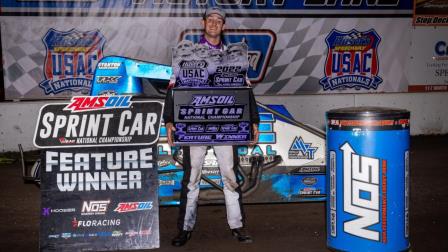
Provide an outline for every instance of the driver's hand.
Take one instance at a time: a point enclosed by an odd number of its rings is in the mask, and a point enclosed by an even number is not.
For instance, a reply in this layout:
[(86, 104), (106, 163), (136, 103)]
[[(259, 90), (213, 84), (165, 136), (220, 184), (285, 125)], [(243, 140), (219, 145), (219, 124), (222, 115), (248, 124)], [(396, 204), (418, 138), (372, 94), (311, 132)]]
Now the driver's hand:
[(252, 130), (253, 134), (253, 140), (248, 144), (250, 145), (252, 145), (250, 146), (257, 144), (255, 143), (259, 143), (258, 142), (259, 135), (258, 124), (253, 124)]
[(174, 146), (173, 135), (176, 130), (173, 124), (174, 123), (168, 122), (170, 123), (166, 123), (165, 126), (167, 130), (167, 137), (168, 143), (170, 146)]

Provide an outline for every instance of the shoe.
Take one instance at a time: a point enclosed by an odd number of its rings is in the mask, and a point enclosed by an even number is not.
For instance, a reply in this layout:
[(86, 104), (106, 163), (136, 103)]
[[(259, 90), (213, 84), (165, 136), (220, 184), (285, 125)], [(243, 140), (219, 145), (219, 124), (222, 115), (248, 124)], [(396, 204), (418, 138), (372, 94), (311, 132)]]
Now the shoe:
[(239, 242), (244, 243), (252, 243), (253, 241), (251, 237), (243, 227), (241, 228), (231, 229), (232, 234)]
[(187, 231), (183, 230), (178, 233), (178, 234), (172, 241), (172, 245), (178, 247), (185, 245), (187, 242), (191, 237), (191, 235), (192, 231)]

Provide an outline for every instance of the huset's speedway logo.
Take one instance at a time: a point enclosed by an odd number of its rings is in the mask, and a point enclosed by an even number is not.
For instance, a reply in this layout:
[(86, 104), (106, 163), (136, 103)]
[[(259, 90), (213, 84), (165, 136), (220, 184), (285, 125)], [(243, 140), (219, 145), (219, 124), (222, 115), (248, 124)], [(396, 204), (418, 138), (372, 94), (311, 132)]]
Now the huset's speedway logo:
[(89, 93), (91, 86), (94, 73), (94, 68), (103, 56), (103, 48), (106, 41), (102, 34), (98, 30), (92, 31), (82, 32), (75, 29), (66, 32), (58, 31), (54, 29), (50, 29), (45, 35), (42, 40), (46, 48), (46, 55), (44, 69), (45, 80), (38, 85), (44, 90), (46, 95), (60, 93), (64, 91), (72, 91), (76, 92)]
[(117, 108), (129, 108), (132, 104), (131, 100), (132, 96), (76, 96), (71, 98), (71, 103), (66, 106), (63, 110), (75, 112), (98, 110)]
[(320, 84), (322, 85), (324, 90), (332, 90), (340, 88), (370, 89), (377, 89), (378, 85), (382, 83), (382, 79), (378, 76), (379, 69), (378, 56), (378, 47), (381, 39), (374, 29), (364, 32), (360, 32), (354, 29), (348, 32), (343, 32), (333, 29), (326, 38), (326, 43), (328, 47), (328, 53), (325, 66), (325, 77), (320, 80)]
[[(244, 42), (248, 45), (249, 68), (247, 74), (251, 83), (257, 83), (262, 81), (265, 75), (276, 40), (276, 36), (274, 32), (270, 30), (254, 30), (232, 29), (226, 29), (224, 36), (224, 41), (228, 44)], [(186, 30), (181, 35), (180, 41), (183, 40), (190, 40), (197, 44), (203, 32), (202, 30)]]

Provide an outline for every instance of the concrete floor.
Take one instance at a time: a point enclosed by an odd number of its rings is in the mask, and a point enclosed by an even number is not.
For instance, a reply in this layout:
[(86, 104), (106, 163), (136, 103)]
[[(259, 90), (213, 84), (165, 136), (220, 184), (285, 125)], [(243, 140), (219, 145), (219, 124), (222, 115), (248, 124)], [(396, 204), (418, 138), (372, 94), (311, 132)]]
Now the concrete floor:
[[(161, 247), (153, 251), (217, 251), (234, 252), (238, 251), (277, 252), (302, 251), (327, 251), (325, 227), (325, 203), (292, 203), (290, 204), (272, 204), (246, 205), (246, 212), (248, 220), (248, 228), (254, 239), (254, 244), (240, 244), (235, 240), (231, 236), (226, 223), (224, 206), (200, 206), (196, 230), (188, 244), (180, 248), (175, 248), (170, 245), (171, 239), (176, 233), (176, 225), (177, 207), (160, 207), (160, 229)], [(415, 137), (411, 138), (411, 208), (410, 213), (411, 251), (448, 251), (448, 163), (445, 158), (448, 158), (448, 136), (437, 136)], [(5, 165), (0, 164), (0, 200), (0, 251), (38, 251), (38, 237), (40, 208), (39, 189), (31, 184), (24, 184), (21, 177), (20, 165), (17, 161), (12, 164)], [(364, 251), (361, 247), (358, 251)]]

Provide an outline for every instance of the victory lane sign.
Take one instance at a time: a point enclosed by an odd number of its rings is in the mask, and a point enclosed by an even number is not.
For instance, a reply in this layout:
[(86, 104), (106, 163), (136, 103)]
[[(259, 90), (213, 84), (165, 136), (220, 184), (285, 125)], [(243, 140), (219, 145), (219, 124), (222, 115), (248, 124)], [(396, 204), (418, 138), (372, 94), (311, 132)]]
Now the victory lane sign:
[(163, 106), (160, 102), (154, 101), (131, 101), (131, 96), (79, 96), (73, 97), (70, 104), (48, 104), (42, 107), (40, 111), (34, 138), (34, 144), (39, 148), (46, 148), (57, 147), (61, 148), (82, 146), (87, 147), (112, 146), (123, 145), (150, 145), (157, 142), (161, 120), (160, 116), (162, 112)]
[(159, 248), (158, 197), (157, 150), (156, 143), (158, 139), (162, 112), (162, 103), (150, 101), (131, 101), (132, 96), (74, 96), (69, 104), (46, 104), (40, 111), (34, 139), (36, 146), (45, 149), (42, 154), (41, 185), (40, 251), (71, 251), (92, 250), (97, 251)]

